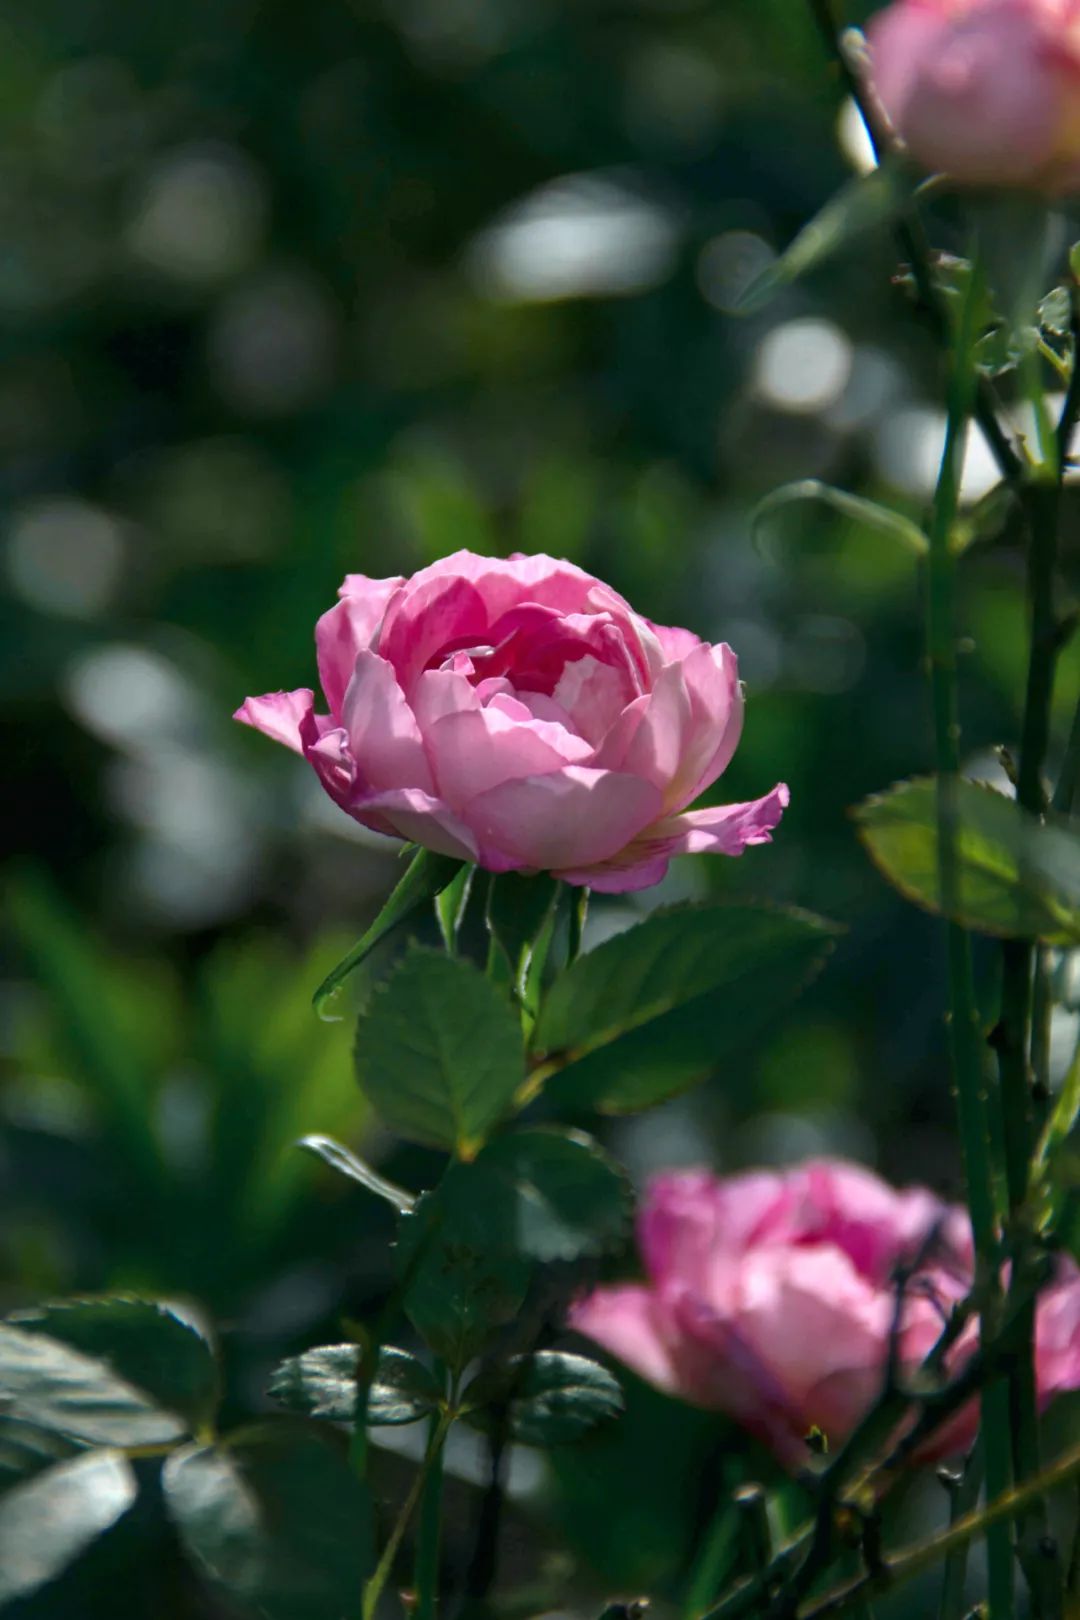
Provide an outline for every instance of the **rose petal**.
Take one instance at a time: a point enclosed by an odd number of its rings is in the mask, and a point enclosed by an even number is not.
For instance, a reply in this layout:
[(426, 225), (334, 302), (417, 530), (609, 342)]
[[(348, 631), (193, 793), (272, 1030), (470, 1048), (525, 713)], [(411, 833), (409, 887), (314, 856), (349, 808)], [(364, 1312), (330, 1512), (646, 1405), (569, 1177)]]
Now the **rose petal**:
[(435, 788), (418, 725), (389, 663), (379, 655), (365, 650), (357, 655), (355, 671), (342, 704), (342, 716), (352, 755), (364, 785), (374, 789), (418, 788), (431, 794)]
[(476, 843), (470, 831), (443, 802), (418, 789), (402, 789), (367, 796), (349, 807), (355, 818), (381, 832), (390, 829), (402, 838), (439, 853), (473, 862), (479, 858)]
[[(523, 705), (497, 696), (489, 707), (447, 715), (426, 730), (426, 742), (439, 793), (452, 806), (459, 808), (500, 784), (527, 777), (534, 778), (592, 756), (591, 746), (556, 724), (534, 720)], [(504, 702), (521, 712), (516, 717), (504, 712)]]
[(233, 719), (260, 731), (298, 753), (302, 753), (301, 726), (305, 718), (313, 713), (313, 691), (309, 689), (298, 689), (290, 692), (283, 691), (247, 698), (233, 714)]
[(740, 738), (743, 720), (743, 700), (735, 655), (725, 643), (712, 646), (702, 644), (689, 653), (680, 666), (690, 704), (691, 716), (685, 730), (685, 741), (679, 767), (666, 799), (676, 809), (693, 802), (728, 766)]
[(591, 654), (567, 663), (553, 690), (552, 697), (572, 719), (577, 731), (595, 745), (601, 742), (624, 710), (628, 696), (625, 678), (609, 664), (602, 662)]
[(772, 830), (777, 826), (791, 797), (786, 784), (778, 784), (770, 793), (757, 800), (708, 808), (669, 817), (658, 826), (657, 832), (672, 838), (669, 853), (710, 853), (737, 856), (748, 846), (770, 842)]
[(320, 681), (332, 714), (339, 719), (344, 695), (354, 670), (357, 653), (372, 647), (388, 603), (402, 583), (400, 577), (378, 580), (361, 575), (348, 575), (339, 591), (340, 601), (317, 621), (315, 632), (316, 650)]
[(656, 816), (661, 800), (657, 788), (637, 777), (573, 765), (544, 775), (508, 781), (472, 799), (461, 812), (480, 840), (486, 865), (490, 853), (513, 859), (519, 865), (551, 871), (599, 863), (619, 850)]
[(388, 607), (379, 636), (379, 654), (391, 664), (407, 697), (421, 674), (430, 663), (456, 650), (487, 642), (490, 619), (482, 594), (464, 577), (446, 577), (430, 569), (421, 571), (396, 593)]
[(656, 1387), (671, 1392), (681, 1392), (682, 1381), (675, 1366), (668, 1339), (666, 1310), (656, 1294), (640, 1284), (599, 1289), (575, 1302), (568, 1313), (568, 1323), (574, 1330), (591, 1339)]

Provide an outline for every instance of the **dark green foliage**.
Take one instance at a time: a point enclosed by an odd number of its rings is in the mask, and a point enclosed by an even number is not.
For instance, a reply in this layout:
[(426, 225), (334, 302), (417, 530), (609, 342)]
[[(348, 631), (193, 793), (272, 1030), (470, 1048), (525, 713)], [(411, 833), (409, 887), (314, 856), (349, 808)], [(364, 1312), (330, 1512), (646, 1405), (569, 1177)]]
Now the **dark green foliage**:
[(374, 993), (357, 1026), (355, 1056), (361, 1087), (386, 1124), (404, 1138), (471, 1156), (507, 1111), (524, 1077), (524, 1054), (519, 1021), (505, 996), (469, 962), (414, 946), (388, 980)]
[(272, 1620), (335, 1620), (355, 1610), (371, 1552), (371, 1519), (368, 1495), (350, 1470), (344, 1444), (331, 1430), (284, 1422), (243, 1431), (221, 1446), (188, 1446), (174, 1453), (165, 1464), (162, 1482), (168, 1511), (195, 1566), (225, 1598)]
[(548, 1095), (565, 1106), (614, 1113), (630, 1112), (659, 1102), (718, 1068), (721, 1060), (771, 1027), (779, 1005), (802, 989), (827, 956), (835, 931), (820, 919), (791, 910), (737, 906), (705, 906), (661, 911), (581, 957), (556, 983), (543, 1004), (533, 1037), (538, 1052), (557, 1055), (560, 1071), (547, 1084)]
[(544, 1447), (577, 1441), (598, 1424), (618, 1416), (623, 1410), (623, 1396), (617, 1379), (602, 1365), (582, 1355), (555, 1351), (542, 1351), (484, 1368), (466, 1388), (463, 1398), (469, 1421), (480, 1428), (504, 1423), (508, 1434), (520, 1443)]

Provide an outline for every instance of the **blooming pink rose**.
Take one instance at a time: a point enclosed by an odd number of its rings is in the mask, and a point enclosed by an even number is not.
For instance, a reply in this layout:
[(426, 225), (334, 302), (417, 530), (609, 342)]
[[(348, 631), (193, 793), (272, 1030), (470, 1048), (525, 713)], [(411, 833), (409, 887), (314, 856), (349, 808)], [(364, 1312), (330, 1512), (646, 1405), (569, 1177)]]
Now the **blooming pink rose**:
[[(573, 1305), (570, 1323), (658, 1387), (700, 1406), (723, 1411), (766, 1443), (788, 1467), (807, 1461), (806, 1435), (817, 1426), (834, 1446), (843, 1442), (880, 1392), (896, 1316), (896, 1267), (919, 1260), (918, 1272), (905, 1285), (896, 1348), (900, 1367), (911, 1372), (936, 1344), (952, 1306), (968, 1294), (974, 1259), (967, 1215), (922, 1189), (896, 1191), (868, 1171), (842, 1162), (818, 1161), (784, 1172), (762, 1171), (718, 1179), (705, 1172), (668, 1173), (652, 1179), (639, 1218), (639, 1241), (648, 1282), (599, 1288)], [(1042, 1404), (1064, 1390), (1080, 1387), (1080, 1271), (1064, 1261), (1057, 1282), (1039, 1298), (1036, 1332), (1037, 1378)], [(918, 1454), (923, 1458), (948, 1455), (970, 1447), (978, 1413), (972, 1405)], [(971, 1323), (951, 1353), (950, 1370), (962, 1364), (977, 1343), (977, 1324)]]
[(404, 579), (347, 575), (338, 604), (319, 620), (315, 634), (320, 679), (330, 713), (317, 715), (310, 688), (249, 698), (234, 715), (305, 756), (336, 803), (365, 826), (501, 872), (546, 870), (571, 883), (613, 892), (643, 888), (660, 880), (672, 855), (690, 851), (739, 855), (747, 845), (768, 842), (789, 798), (783, 783), (759, 800), (688, 812), (684, 809), (726, 769), (739, 740), (744, 709), (735, 656), (726, 644), (711, 646), (684, 630), (659, 627), (638, 616), (618, 593), (570, 563), (541, 556), (490, 559), (462, 551)]
[(868, 30), (873, 87), (881, 107), (901, 139), (921, 163), (962, 183), (1030, 186), (1054, 193), (1080, 187), (1080, 0), (897, 0), (871, 20)]

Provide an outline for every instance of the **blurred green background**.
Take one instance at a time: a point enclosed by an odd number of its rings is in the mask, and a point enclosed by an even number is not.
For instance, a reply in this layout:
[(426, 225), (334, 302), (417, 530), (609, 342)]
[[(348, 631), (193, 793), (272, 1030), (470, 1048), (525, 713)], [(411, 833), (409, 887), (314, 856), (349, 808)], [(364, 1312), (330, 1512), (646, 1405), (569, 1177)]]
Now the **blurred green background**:
[[(935, 475), (942, 426), (936, 356), (896, 285), (892, 242), (875, 235), (750, 319), (732, 313), (741, 290), (861, 161), (857, 139), (804, 8), (793, 0), (192, 0), (184, 7), (122, 5), (121, 0), (9, 0), (0, 10), (0, 465), (3, 683), (10, 820), (0, 1122), (0, 1307), (55, 1293), (129, 1287), (200, 1302), (223, 1336), (232, 1417), (263, 1410), (265, 1372), (282, 1353), (330, 1338), (374, 1308), (387, 1282), (387, 1219), (290, 1144), (305, 1130), (337, 1133), (412, 1187), (432, 1178), (435, 1157), (394, 1147), (364, 1115), (351, 1077), (349, 1024), (317, 1024), (309, 993), (395, 881), (395, 853), (338, 814), (301, 763), (228, 719), (244, 695), (312, 682), (312, 627), (345, 572), (402, 573), (454, 549), (551, 551), (605, 576), (650, 617), (733, 643), (749, 688), (746, 733), (722, 795), (745, 799), (787, 779), (793, 799), (774, 846), (733, 862), (678, 862), (666, 884), (621, 909), (713, 891), (798, 902), (847, 927), (826, 974), (756, 1049), (693, 1095), (607, 1133), (637, 1178), (661, 1163), (741, 1164), (837, 1150), (955, 1193), (959, 1176), (942, 1047), (942, 976), (937, 929), (893, 898), (856, 846), (846, 807), (931, 759), (913, 560), (881, 537), (812, 507), (795, 508), (754, 544), (749, 516), (760, 497), (785, 479), (821, 476), (921, 516)], [(548, 1609), (563, 1589), (680, 1591), (691, 1547), (731, 1458), (723, 1427), (634, 1389), (629, 1423), (557, 1465), (558, 1485), (525, 1478), (506, 1556)], [(1025, 647), (1021, 560), (1009, 539), (964, 563), (964, 747), (976, 767), (993, 774), (992, 744), (1015, 740)], [(113, 1614), (110, 1580), (123, 1567), (131, 1616), (218, 1613), (176, 1566), (163, 1530), (126, 1524), (84, 1567), (25, 1607), (33, 1617)], [(1060, 669), (1056, 747), (1076, 698), (1080, 667), (1070, 651)], [(965, 490), (974, 500), (993, 480), (983, 446), (971, 445)], [(596, 934), (620, 923), (620, 902), (594, 905)], [(1065, 553), (1075, 552), (1076, 510), (1067, 501)]]

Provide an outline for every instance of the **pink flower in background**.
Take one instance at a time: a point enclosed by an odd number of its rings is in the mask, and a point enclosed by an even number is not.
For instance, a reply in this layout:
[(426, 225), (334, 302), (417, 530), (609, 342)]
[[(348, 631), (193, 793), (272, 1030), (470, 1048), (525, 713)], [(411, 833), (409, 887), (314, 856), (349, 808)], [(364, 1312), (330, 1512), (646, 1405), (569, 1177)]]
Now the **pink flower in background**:
[[(817, 1426), (836, 1448), (880, 1393), (896, 1310), (895, 1267), (921, 1257), (919, 1269), (905, 1287), (897, 1344), (900, 1365), (908, 1371), (921, 1363), (937, 1341), (951, 1306), (969, 1292), (973, 1260), (968, 1217), (921, 1188), (897, 1192), (867, 1170), (841, 1162), (821, 1161), (783, 1172), (762, 1171), (718, 1179), (706, 1172), (672, 1172), (652, 1179), (639, 1218), (639, 1242), (648, 1282), (600, 1288), (575, 1303), (570, 1323), (658, 1387), (703, 1407), (723, 1411), (767, 1444), (784, 1464), (795, 1469), (807, 1460), (806, 1435)], [(1039, 1391), (1043, 1405), (1061, 1391), (1080, 1387), (1080, 1272), (1067, 1261), (1056, 1283), (1041, 1296), (1037, 1312), (1036, 1354)], [(949, 1455), (968, 1448), (976, 1435), (977, 1413), (972, 1405), (920, 1457)], [(969, 1326), (949, 1360), (953, 1371), (975, 1346), (977, 1327)]]
[(1080, 187), (1080, 0), (897, 0), (873, 18), (868, 28), (873, 89), (893, 128), (919, 162), (962, 183), (1033, 187), (1056, 193)]
[(315, 633), (319, 675), (330, 713), (317, 714), (311, 689), (248, 698), (234, 716), (304, 755), (335, 802), (366, 827), (480, 864), (491, 871), (549, 870), (566, 881), (612, 892), (643, 888), (660, 880), (674, 854), (704, 852), (738, 855), (749, 845), (767, 842), (789, 799), (782, 783), (760, 800), (688, 812), (684, 809), (724, 772), (739, 741), (744, 709), (735, 656), (726, 644), (708, 645), (686, 631), (655, 626), (635, 613), (618, 593), (572, 564), (541, 556), (492, 559), (461, 551), (405, 579), (347, 575), (338, 604), (319, 620)]

